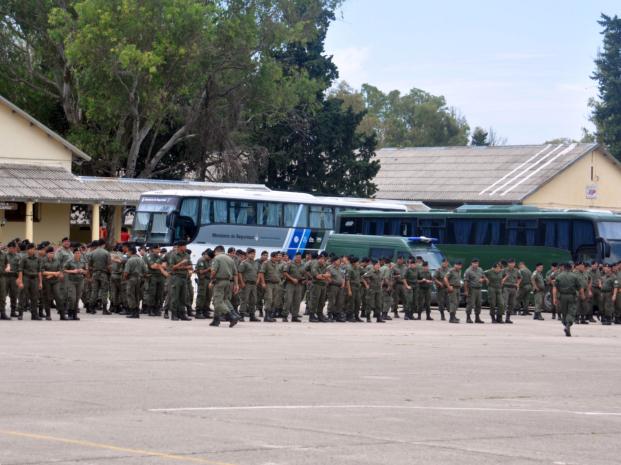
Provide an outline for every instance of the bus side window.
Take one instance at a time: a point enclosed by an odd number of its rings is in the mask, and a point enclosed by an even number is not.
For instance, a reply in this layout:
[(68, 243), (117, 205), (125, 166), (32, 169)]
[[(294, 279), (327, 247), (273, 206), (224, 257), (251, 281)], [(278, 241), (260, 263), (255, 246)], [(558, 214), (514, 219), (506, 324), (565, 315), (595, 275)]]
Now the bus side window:
[(213, 211), (212, 205), (213, 203), (212, 199), (207, 198), (203, 198), (201, 204), (201, 219), (200, 224), (204, 225), (212, 223), (213, 219), (212, 211)]
[(199, 202), (199, 198), (185, 198), (182, 203), (180, 211), (180, 216), (191, 218), (194, 223), (194, 225), (198, 225)]

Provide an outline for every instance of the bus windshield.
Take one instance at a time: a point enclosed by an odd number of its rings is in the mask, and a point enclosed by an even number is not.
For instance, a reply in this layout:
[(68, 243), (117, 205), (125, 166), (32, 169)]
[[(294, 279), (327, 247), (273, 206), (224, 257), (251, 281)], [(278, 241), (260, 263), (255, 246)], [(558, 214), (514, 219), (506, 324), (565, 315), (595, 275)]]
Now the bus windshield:
[(440, 250), (434, 247), (421, 248), (419, 247), (411, 247), (411, 254), (416, 257), (420, 256), (424, 261), (428, 263), (430, 269), (433, 270), (440, 268), (442, 261), (444, 257)]
[(179, 202), (179, 197), (157, 197), (143, 197), (140, 202), (135, 215), (133, 230), (133, 240), (137, 242), (143, 242), (167, 244), (172, 241), (172, 230), (167, 226), (166, 221), (167, 215), (176, 210)]
[(617, 240), (621, 241), (621, 221), (617, 222), (611, 221), (599, 221), (598, 226), (599, 236), (607, 240)]

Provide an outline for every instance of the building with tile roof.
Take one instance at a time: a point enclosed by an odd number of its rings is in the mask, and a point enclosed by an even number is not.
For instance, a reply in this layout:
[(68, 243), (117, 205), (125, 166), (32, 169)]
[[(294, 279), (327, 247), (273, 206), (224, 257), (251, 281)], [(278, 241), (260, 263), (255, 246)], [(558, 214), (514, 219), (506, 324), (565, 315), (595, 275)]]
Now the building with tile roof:
[(588, 209), (594, 208), (621, 211), (621, 164), (599, 144), (572, 143), (568, 144), (556, 144), (484, 147), (472, 146), (384, 149), (377, 152), (381, 167), (374, 181), (378, 187), (377, 197), (383, 199), (418, 200), (432, 207), (453, 208), (466, 204), (513, 204), (534, 205), (546, 208)]
[(17, 237), (39, 242), (45, 239), (55, 242), (66, 236), (82, 241), (99, 238), (100, 228), (84, 227), (70, 228), (71, 205), (88, 206), (92, 224), (100, 225), (100, 209), (102, 205), (112, 206), (116, 223), (112, 228), (118, 240), (124, 206), (136, 206), (141, 194), (147, 191), (167, 189), (206, 191), (228, 187), (238, 187), (268, 191), (264, 185), (164, 180), (136, 179), (76, 176), (72, 172), (72, 164), (91, 160), (88, 155), (6, 99), (0, 96), (0, 201), (0, 243)]

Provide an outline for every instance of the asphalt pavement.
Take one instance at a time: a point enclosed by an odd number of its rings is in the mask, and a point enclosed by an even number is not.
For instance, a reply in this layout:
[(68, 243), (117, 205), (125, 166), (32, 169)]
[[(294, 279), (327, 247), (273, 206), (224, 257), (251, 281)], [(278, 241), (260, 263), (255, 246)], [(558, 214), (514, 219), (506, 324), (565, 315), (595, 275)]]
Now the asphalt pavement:
[(175, 464), (180, 463), (251, 465), (492, 464), (619, 464), (621, 453), (621, 326), (575, 325), (573, 338), (565, 338), (560, 323), (549, 319), (540, 323), (527, 317), (515, 317), (515, 325), (454, 325), (439, 321), (390, 321), (385, 324), (369, 323), (292, 324), (242, 323), (233, 329), (208, 327), (209, 321), (175, 322), (158, 318), (127, 319), (119, 316), (83, 316), (82, 321), (0, 321), (0, 465)]

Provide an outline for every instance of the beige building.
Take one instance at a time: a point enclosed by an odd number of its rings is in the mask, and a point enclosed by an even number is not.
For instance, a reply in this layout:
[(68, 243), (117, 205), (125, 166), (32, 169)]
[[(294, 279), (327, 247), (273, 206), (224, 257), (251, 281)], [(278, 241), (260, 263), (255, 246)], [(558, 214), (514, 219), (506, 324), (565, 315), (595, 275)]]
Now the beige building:
[[(137, 205), (141, 194), (152, 190), (175, 189), (204, 191), (227, 187), (240, 187), (268, 190), (262, 185), (242, 185), (226, 183), (216, 183), (75, 176), (72, 172), (72, 164), (91, 160), (89, 156), (6, 99), (0, 96), (0, 201), (0, 243), (5, 243), (17, 237), (35, 242), (46, 240), (57, 243), (66, 236), (79, 241), (99, 238), (101, 221), (100, 210), (104, 204), (113, 208), (113, 229), (115, 233), (115, 240), (119, 240), (124, 207)], [(88, 206), (91, 225), (70, 228), (71, 205)]]
[(381, 167), (374, 181), (378, 187), (377, 197), (383, 199), (420, 200), (430, 206), (441, 208), (454, 208), (464, 204), (515, 204), (532, 205), (545, 208), (580, 209), (602, 209), (621, 212), (621, 164), (600, 145), (576, 143), (516, 146), (477, 147), (473, 146), (385, 149), (379, 150), (377, 154)]

